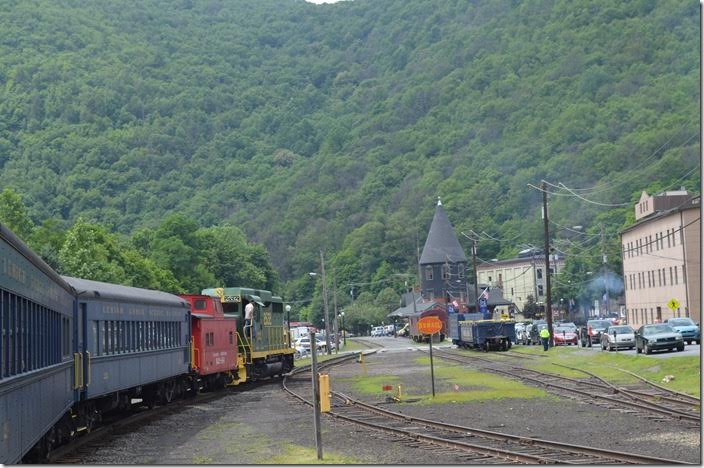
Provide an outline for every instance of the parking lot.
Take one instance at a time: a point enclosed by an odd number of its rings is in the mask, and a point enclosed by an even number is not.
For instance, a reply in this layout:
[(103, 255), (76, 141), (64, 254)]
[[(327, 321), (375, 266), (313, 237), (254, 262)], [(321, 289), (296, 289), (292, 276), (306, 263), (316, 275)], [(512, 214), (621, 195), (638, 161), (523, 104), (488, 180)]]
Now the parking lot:
[[(693, 344), (691, 345), (685, 345), (685, 349), (681, 352), (673, 351), (654, 351), (651, 355), (639, 354), (644, 358), (652, 358), (659, 359), (672, 357), (689, 356), (700, 356), (700, 345)], [(622, 350), (609, 352), (614, 355), (617, 352), (621, 354), (636, 355), (635, 349), (631, 350)], [(607, 351), (603, 351), (600, 346), (595, 344), (592, 348), (584, 348), (582, 349), (603, 353), (610, 353)]]

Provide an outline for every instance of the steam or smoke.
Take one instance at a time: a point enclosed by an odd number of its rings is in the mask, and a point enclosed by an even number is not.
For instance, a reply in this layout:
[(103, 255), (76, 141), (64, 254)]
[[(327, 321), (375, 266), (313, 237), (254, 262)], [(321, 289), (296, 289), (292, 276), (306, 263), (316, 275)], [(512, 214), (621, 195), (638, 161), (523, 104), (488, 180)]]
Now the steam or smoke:
[(593, 279), (587, 286), (587, 290), (597, 298), (601, 299), (603, 295), (608, 291), (609, 296), (614, 296), (619, 295), (624, 291), (623, 279), (618, 275), (610, 271), (606, 271), (605, 273), (601, 272), (595, 274)]

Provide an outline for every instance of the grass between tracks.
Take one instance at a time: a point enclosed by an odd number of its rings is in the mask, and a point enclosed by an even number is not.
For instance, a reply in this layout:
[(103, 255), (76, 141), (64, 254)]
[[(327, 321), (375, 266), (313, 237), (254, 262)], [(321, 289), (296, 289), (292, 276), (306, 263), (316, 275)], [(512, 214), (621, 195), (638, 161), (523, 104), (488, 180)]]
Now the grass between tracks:
[[(630, 384), (640, 382), (636, 378), (617, 369), (627, 370), (663, 387), (700, 397), (701, 363), (700, 357), (692, 356), (674, 356), (666, 358), (656, 359), (644, 356), (623, 354), (615, 352), (596, 352), (573, 347), (562, 347), (554, 348), (546, 353), (536, 347), (517, 347), (516, 350), (528, 354), (543, 354), (549, 357), (529, 362), (520, 361), (525, 366), (533, 369), (576, 378), (586, 378), (585, 373), (553, 365), (556, 363), (588, 371), (615, 384)], [(661, 380), (668, 375), (675, 376), (668, 384)]]
[[(419, 382), (415, 373), (411, 383), (395, 375), (363, 375), (341, 379), (352, 384), (354, 391), (361, 394), (370, 395), (383, 399), (396, 393), (399, 385), (401, 385), (402, 401), (411, 401), (417, 404), (435, 404), (493, 400), (509, 398), (518, 398), (525, 399), (550, 397), (547, 393), (540, 389), (524, 385), (513, 380), (477, 371), (468, 370), (458, 365), (449, 364), (438, 358), (434, 360), (434, 367), (436, 396), (432, 397), (430, 378), (430, 364), (429, 357), (422, 357), (414, 360), (427, 371), (420, 371), (428, 376), (423, 382)], [(383, 386), (392, 386), (392, 391), (384, 391)]]

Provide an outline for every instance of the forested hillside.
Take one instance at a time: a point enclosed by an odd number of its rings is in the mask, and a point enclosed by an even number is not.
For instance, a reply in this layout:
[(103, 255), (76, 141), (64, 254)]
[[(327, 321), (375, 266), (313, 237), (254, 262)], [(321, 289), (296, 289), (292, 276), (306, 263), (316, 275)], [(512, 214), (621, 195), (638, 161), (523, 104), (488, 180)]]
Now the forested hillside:
[[(482, 231), (507, 242), (481, 241), (479, 255), (484, 258), (514, 255), (521, 245), (541, 243), (540, 192), (527, 187), (543, 179), (573, 187), (597, 187), (580, 193), (590, 204), (563, 190), (551, 197), (551, 218), (560, 225), (583, 225), (588, 236), (606, 227), (612, 252), (618, 252), (617, 232), (627, 217), (640, 191), (683, 186), (697, 190), (699, 179), (699, 50), (698, 3), (693, 1), (493, 1), (357, 0), (317, 6), (300, 0), (13, 1), (0, 4), (0, 186), (18, 192), (37, 226), (52, 218), (56, 228), (69, 229), (80, 217), (130, 239), (135, 251), (148, 255), (155, 234), (169, 215), (179, 214), (196, 230), (227, 224), (267, 249), (289, 299), (310, 298), (313, 286), (307, 273), (318, 269), (319, 249), (324, 249), (346, 298), (349, 283), (372, 283), (365, 291), (377, 295), (393, 273), (414, 271), (417, 234), (422, 245), (439, 195), (456, 229)], [(255, 254), (260, 283), (271, 285), (275, 278), (262, 251)], [(597, 252), (576, 252), (586, 263), (599, 261)], [(217, 240), (211, 236), (209, 256), (217, 258)], [(617, 255), (610, 256), (614, 271), (618, 269)]]

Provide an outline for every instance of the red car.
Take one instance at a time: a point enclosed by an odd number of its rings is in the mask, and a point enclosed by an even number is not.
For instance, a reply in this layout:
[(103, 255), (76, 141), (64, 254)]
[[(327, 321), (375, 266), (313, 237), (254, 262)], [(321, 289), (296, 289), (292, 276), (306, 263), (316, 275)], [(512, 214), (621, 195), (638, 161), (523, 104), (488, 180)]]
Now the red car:
[(569, 328), (559, 327), (554, 328), (554, 341), (555, 345), (570, 345), (574, 344), (576, 346), (578, 342), (578, 338), (576, 334), (573, 329)]

